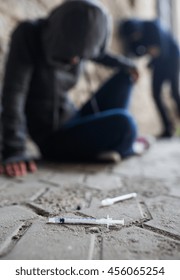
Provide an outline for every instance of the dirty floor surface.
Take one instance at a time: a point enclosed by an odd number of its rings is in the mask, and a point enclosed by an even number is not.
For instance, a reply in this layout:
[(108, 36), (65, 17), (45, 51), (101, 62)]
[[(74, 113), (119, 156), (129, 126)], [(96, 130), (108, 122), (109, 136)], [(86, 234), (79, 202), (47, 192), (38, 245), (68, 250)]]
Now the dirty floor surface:
[[(71, 165), (65, 165), (45, 164), (41, 166), (36, 174), (30, 174), (26, 177), (21, 179), (8, 179), (0, 176), (0, 259), (64, 259), (115, 259), (180, 259), (180, 139), (173, 139), (169, 141), (161, 141), (154, 144), (149, 152), (141, 157), (134, 157), (115, 165), (85, 165), (81, 164)], [(108, 215), (114, 219), (124, 219), (126, 224), (113, 227), (86, 225), (68, 225), (48, 224), (48, 218), (55, 215), (75, 217), (85, 217), (104, 218)], [(106, 207), (100, 207), (101, 200), (107, 197), (114, 197), (132, 192), (137, 192), (137, 197)]]

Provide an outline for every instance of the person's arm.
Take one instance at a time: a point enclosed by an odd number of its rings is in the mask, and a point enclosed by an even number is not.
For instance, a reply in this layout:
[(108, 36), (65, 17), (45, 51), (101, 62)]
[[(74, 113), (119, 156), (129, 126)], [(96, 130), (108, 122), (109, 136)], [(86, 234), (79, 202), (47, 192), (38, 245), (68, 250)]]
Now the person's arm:
[(136, 68), (135, 64), (131, 60), (127, 58), (122, 55), (117, 55), (106, 53), (102, 53), (101, 55), (95, 58), (93, 58), (93, 61), (97, 63), (101, 64), (107, 67), (123, 69), (132, 68)]
[(26, 143), (26, 133), (25, 106), (26, 99), (27, 95), (32, 72), (32, 58), (30, 52), (28, 37), (29, 32), (31, 32), (28, 22), (24, 22), (19, 25), (12, 34), (10, 48), (8, 57), (6, 65), (4, 81), (3, 87), (2, 104), (2, 116), (3, 138), (3, 147), (2, 151), (3, 155), (3, 162), (6, 167), (12, 164), (23, 163), (29, 160), (28, 156), (26, 154), (25, 141)]
[(122, 71), (129, 73), (132, 77), (135, 82), (137, 80), (139, 76), (137, 68), (133, 61), (121, 55), (116, 55), (107, 53), (103, 53), (98, 57), (93, 59), (94, 62), (101, 64), (107, 67), (114, 68), (122, 69)]
[(147, 52), (152, 58), (156, 58), (165, 53), (167, 48), (167, 44), (166, 39), (165, 32), (161, 26), (158, 20), (153, 20), (155, 21), (146, 22), (145, 31), (144, 29), (146, 41)]

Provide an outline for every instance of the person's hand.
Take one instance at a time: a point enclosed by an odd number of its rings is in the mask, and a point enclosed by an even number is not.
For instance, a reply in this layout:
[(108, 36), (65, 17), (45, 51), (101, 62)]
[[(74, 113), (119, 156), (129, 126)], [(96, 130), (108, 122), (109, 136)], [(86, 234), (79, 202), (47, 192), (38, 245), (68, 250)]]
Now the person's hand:
[(36, 163), (33, 161), (25, 162), (21, 161), (23, 162), (13, 163), (9, 163), (4, 165), (0, 164), (0, 174), (4, 174), (8, 176), (9, 177), (13, 177), (24, 176), (29, 172), (34, 173), (37, 169)]
[(128, 66), (127, 71), (130, 75), (132, 79), (133, 82), (137, 82), (139, 78), (139, 73), (137, 68), (135, 67), (129, 67)]
[(147, 49), (147, 53), (151, 56), (155, 58), (159, 56), (160, 54), (160, 48), (157, 46), (152, 46)]
[(120, 56), (120, 62), (121, 68), (125, 73), (129, 74), (133, 82), (137, 82), (137, 81), (139, 77), (139, 72), (137, 68), (135, 63), (130, 59), (126, 57), (122, 56)]

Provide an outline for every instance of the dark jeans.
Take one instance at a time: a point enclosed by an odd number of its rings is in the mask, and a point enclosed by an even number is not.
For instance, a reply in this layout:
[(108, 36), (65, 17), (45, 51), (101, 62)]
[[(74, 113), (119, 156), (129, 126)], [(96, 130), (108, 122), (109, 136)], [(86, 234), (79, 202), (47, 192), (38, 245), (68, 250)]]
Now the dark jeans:
[(119, 152), (124, 157), (133, 154), (132, 145), (136, 137), (136, 125), (132, 117), (128, 112), (128, 107), (131, 94), (132, 84), (129, 76), (121, 71), (112, 76), (97, 92), (90, 101), (89, 101), (79, 110), (75, 116), (58, 130), (48, 137), (41, 146), (40, 149), (45, 158), (53, 160), (94, 160), (99, 153), (106, 151), (113, 150)]
[(177, 116), (178, 114), (180, 117), (180, 102), (179, 81), (179, 75), (180, 63), (179, 53), (175, 53), (171, 60), (169, 64), (161, 63), (161, 61), (159, 61), (154, 69), (153, 76), (152, 85), (153, 93), (153, 97), (161, 118), (165, 133), (166, 132), (170, 132), (170, 134), (173, 130), (173, 126), (171, 118), (167, 108), (166, 107), (164, 101), (163, 103), (162, 93), (163, 95), (162, 88), (163, 85), (166, 81), (170, 83), (171, 89), (171, 96), (175, 104), (177, 112)]

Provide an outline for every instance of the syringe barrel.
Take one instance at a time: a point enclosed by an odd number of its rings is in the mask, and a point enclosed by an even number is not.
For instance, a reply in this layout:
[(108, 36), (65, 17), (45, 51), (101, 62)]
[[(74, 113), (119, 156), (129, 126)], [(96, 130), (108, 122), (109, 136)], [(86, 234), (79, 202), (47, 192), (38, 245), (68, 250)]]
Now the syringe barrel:
[(67, 224), (96, 224), (96, 219), (94, 218), (77, 218), (71, 217), (73, 218), (69, 217), (52, 217), (54, 218), (49, 218), (49, 222), (52, 223)]
[(119, 224), (124, 225), (124, 220), (113, 220), (113, 219), (108, 217), (108, 218), (97, 219), (95, 218), (86, 218), (62, 217), (51, 217), (53, 218), (49, 218), (49, 223), (67, 224), (94, 224), (98, 225), (103, 224), (109, 226)]

